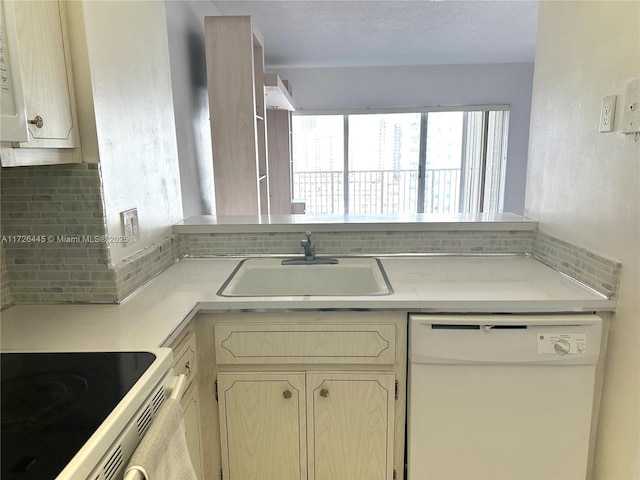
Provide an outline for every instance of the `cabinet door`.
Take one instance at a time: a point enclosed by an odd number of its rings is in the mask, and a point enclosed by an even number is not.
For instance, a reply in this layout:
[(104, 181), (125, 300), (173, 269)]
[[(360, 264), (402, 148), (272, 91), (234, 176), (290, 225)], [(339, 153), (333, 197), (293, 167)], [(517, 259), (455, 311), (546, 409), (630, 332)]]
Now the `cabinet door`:
[(391, 373), (307, 373), (308, 446), (308, 457), (309, 479), (318, 480), (392, 480), (393, 474), (395, 375)]
[(198, 479), (203, 479), (202, 470), (200, 434), (200, 416), (198, 402), (198, 389), (195, 383), (192, 388), (185, 393), (180, 402), (182, 407), (184, 420), (186, 441), (192, 464)]
[(224, 478), (230, 480), (302, 480), (307, 478), (306, 461), (306, 442), (305, 375), (301, 373), (219, 373), (217, 378), (220, 415), (220, 427)]
[(70, 62), (66, 29), (66, 12), (63, 5), (57, 1), (13, 1), (16, 22), (19, 56), (22, 75), (27, 120), (43, 119), (41, 124), (29, 124), (29, 142), (20, 143), (20, 147), (32, 147), (71, 148), (77, 146), (72, 99), (72, 91), (73, 85), (70, 73)]

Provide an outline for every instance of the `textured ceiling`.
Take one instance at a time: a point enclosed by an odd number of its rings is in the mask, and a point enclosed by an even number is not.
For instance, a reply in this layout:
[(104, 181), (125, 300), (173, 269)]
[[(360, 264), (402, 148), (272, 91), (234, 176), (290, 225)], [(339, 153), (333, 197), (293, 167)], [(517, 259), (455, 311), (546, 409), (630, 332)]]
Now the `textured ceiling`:
[(252, 15), (255, 24), (264, 36), (266, 65), (270, 68), (301, 67), (417, 65), (533, 62), (536, 37), (538, 2), (525, 0), (428, 1), (424, 0), (403, 1), (391, 0), (380, 1), (292, 0), (288, 1), (274, 0), (249, 1), (241, 0), (211, 1), (222, 15)]

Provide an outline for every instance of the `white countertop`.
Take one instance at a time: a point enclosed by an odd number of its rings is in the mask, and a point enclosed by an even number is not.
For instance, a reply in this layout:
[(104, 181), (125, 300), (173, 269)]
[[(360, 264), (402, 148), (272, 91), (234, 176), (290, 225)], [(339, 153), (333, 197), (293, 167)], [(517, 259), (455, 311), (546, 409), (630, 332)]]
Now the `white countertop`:
[(233, 298), (217, 296), (216, 292), (241, 259), (231, 258), (183, 259), (158, 276), (119, 305), (16, 305), (0, 313), (0, 346), (1, 350), (24, 349), (43, 350), (90, 349), (109, 350), (159, 347), (182, 321), (200, 311), (331, 309), (367, 309), (400, 310), (415, 312), (477, 312), (496, 313), (610, 311), (615, 310), (615, 301), (609, 300), (536, 261), (526, 256), (424, 256), (420, 257), (380, 257), (394, 292), (387, 296), (347, 296), (257, 297)]
[(532, 231), (537, 229), (537, 222), (512, 213), (482, 213), (478, 214), (414, 214), (392, 215), (284, 215), (193, 216), (174, 225), (174, 233), (220, 233), (297, 232), (308, 229), (315, 232), (396, 231), (476, 231), (480, 230), (503, 231)]

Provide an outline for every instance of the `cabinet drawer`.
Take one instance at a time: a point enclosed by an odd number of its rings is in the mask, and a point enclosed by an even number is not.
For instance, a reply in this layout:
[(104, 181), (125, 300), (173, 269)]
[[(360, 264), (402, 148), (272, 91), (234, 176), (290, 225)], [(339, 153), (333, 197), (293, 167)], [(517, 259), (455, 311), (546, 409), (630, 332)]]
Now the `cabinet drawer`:
[(330, 324), (296, 325), (288, 324), (255, 324), (231, 325), (219, 324), (214, 327), (217, 364), (289, 364), (296, 363), (315, 364), (319, 363), (362, 364), (395, 364), (395, 325), (391, 324), (342, 325)]
[(184, 374), (187, 378), (187, 383), (186, 388), (188, 389), (197, 372), (196, 349), (196, 338), (194, 333), (191, 333), (174, 351), (174, 361), (173, 368), (176, 375)]

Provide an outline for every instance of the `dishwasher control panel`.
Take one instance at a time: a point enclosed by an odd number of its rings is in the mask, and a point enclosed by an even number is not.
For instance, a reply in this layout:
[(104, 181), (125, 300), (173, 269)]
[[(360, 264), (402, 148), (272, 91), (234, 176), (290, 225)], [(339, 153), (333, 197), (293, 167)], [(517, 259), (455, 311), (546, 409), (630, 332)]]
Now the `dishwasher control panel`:
[(409, 331), (409, 363), (446, 364), (454, 365), (467, 363), (484, 364), (533, 364), (541, 362), (547, 365), (585, 365), (597, 363), (600, 351), (602, 324), (602, 319), (594, 314), (560, 315), (492, 315), (472, 314), (464, 315), (424, 314), (410, 314)]
[(578, 355), (587, 353), (587, 343), (586, 334), (582, 333), (540, 333), (538, 337), (538, 353), (545, 355)]

